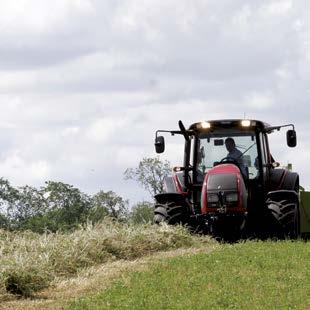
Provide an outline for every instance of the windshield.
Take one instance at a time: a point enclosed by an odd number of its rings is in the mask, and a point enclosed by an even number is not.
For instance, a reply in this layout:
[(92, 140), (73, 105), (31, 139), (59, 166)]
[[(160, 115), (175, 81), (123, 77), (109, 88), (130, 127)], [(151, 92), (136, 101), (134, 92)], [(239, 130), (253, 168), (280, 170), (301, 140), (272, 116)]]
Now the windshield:
[(238, 164), (242, 173), (248, 178), (252, 179), (258, 176), (258, 159), (255, 132), (242, 132), (238, 133), (234, 132), (228, 133), (226, 129), (222, 135), (220, 132), (207, 134), (200, 134), (198, 144), (198, 170), (203, 173), (205, 173), (221, 161), (232, 160)]

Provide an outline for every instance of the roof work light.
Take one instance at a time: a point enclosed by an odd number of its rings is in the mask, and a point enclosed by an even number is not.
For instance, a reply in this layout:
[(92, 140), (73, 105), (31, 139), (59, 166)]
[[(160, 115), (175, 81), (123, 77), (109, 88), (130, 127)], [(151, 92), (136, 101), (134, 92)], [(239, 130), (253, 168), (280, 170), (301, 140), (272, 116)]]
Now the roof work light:
[(244, 127), (250, 127), (251, 125), (251, 121), (249, 120), (245, 120), (245, 119), (241, 121), (241, 126)]
[(204, 122), (206, 121), (202, 122), (201, 121), (201, 125), (200, 123), (202, 129), (207, 129), (211, 128), (211, 124), (208, 122)]

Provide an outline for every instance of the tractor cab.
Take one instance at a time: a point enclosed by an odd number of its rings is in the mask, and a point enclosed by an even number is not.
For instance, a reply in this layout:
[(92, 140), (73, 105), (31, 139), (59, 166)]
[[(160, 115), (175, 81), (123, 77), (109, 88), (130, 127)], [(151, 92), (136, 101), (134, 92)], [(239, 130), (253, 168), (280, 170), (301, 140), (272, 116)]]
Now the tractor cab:
[[(184, 162), (182, 167), (175, 167), (173, 175), (167, 178), (164, 185), (166, 192), (154, 197), (158, 203), (155, 207), (155, 222), (165, 221), (170, 224), (185, 223), (190, 226), (197, 222), (210, 233), (221, 232), (228, 234), (239, 232), (245, 227), (252, 231), (283, 231), (297, 234), (297, 219), (299, 215), (298, 197), (299, 189), (299, 178), (298, 174), (282, 168), (278, 168), (279, 164), (274, 160), (269, 150), (268, 135), (276, 130), (280, 130), (283, 127), (291, 127), (286, 134), (288, 147), (293, 147), (297, 145), (296, 133), (293, 125), (273, 126), (257, 120), (220, 120), (206, 121), (192, 124), (187, 130), (181, 121), (179, 121), (179, 130), (172, 131), (160, 130), (156, 132), (155, 143), (156, 153), (162, 153), (165, 149), (165, 138), (158, 133), (169, 133), (173, 135), (183, 135), (185, 140), (184, 149)], [(289, 212), (289, 223), (278, 223), (280, 219), (286, 216), (285, 212)]]
[[(206, 179), (206, 175), (216, 173), (222, 175), (226, 179), (225, 171), (231, 169), (231, 164), (240, 171), (240, 178), (239, 182), (243, 184), (249, 193), (256, 193), (262, 190), (258, 185), (263, 183), (264, 170), (263, 167), (269, 164), (268, 150), (266, 150), (266, 156), (262, 158), (259, 154), (262, 154), (262, 149), (260, 143), (264, 138), (263, 134), (256, 130), (256, 126), (243, 126), (236, 122), (229, 123), (226, 120), (223, 124), (219, 122), (210, 122), (202, 125), (198, 123), (190, 126), (195, 133), (192, 137), (191, 152), (188, 154), (190, 163), (193, 169), (189, 176), (188, 186), (191, 187), (190, 180), (192, 180), (193, 189), (197, 188), (197, 193), (193, 190), (193, 199), (196, 212), (200, 212), (202, 200), (201, 199), (200, 185), (202, 190), (204, 180)], [(188, 177), (184, 173), (183, 177)]]
[(197, 182), (201, 180), (200, 176), (203, 175), (209, 171), (214, 167), (221, 164), (230, 163), (235, 164), (240, 170), (245, 180), (257, 178), (259, 175), (260, 166), (258, 154), (256, 132), (253, 130), (246, 130), (242, 128), (232, 128), (228, 130), (225, 128), (220, 128), (210, 131), (198, 131), (194, 137), (194, 149), (192, 159), (193, 164), (196, 168), (197, 174)]

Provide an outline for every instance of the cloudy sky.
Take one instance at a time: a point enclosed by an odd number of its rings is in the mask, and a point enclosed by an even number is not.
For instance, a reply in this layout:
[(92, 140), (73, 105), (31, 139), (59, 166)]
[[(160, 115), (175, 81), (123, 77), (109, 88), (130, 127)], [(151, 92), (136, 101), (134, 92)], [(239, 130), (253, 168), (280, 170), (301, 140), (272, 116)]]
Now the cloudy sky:
[[(188, 126), (194, 122), (207, 119), (248, 117), (263, 120), (274, 125), (294, 122), (298, 135), (298, 147), (290, 150), (285, 144), (285, 130), (272, 137), (274, 157), (283, 164), (290, 162), (301, 177), (301, 183), (310, 188), (309, 150), (310, 146), (309, 104), (310, 100), (310, 2), (306, 0), (251, 1), (241, 0), (66, 0), (0, 0), (0, 175), (15, 185), (44, 185), (45, 180), (57, 180), (72, 184), (89, 193), (94, 193), (100, 190), (112, 190), (133, 202), (150, 197), (133, 182), (123, 180), (123, 171), (129, 167), (135, 167), (142, 157), (155, 156), (153, 145), (155, 129), (175, 129), (180, 118)], [(168, 139), (167, 153), (161, 158), (170, 160), (175, 166), (181, 163), (182, 138)]]

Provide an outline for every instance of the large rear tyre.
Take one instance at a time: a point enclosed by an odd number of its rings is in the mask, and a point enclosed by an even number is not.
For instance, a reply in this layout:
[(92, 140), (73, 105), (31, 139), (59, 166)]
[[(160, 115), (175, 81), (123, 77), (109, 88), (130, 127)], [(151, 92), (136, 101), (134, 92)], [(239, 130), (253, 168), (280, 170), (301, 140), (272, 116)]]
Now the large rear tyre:
[(281, 238), (296, 239), (299, 235), (299, 216), (298, 203), (286, 199), (279, 201), (268, 199), (267, 202), (267, 206), (273, 220), (270, 225), (272, 225), (271, 230), (276, 236)]
[(155, 205), (154, 217), (154, 221), (157, 225), (158, 224), (162, 222), (165, 222), (171, 225), (181, 224), (184, 225), (189, 224), (190, 217), (190, 213), (187, 206), (178, 205), (174, 202), (168, 202), (164, 204), (159, 204)]

